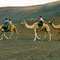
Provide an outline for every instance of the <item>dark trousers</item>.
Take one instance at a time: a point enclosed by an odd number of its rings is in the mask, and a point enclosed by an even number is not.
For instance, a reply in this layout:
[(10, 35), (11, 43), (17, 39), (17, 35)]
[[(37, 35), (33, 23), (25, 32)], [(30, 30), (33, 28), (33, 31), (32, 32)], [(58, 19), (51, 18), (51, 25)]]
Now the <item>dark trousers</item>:
[(3, 29), (5, 30), (9, 27), (4, 26), (3, 25)]
[(41, 21), (40, 20), (38, 24), (39, 28), (41, 26), (43, 26), (43, 22)]

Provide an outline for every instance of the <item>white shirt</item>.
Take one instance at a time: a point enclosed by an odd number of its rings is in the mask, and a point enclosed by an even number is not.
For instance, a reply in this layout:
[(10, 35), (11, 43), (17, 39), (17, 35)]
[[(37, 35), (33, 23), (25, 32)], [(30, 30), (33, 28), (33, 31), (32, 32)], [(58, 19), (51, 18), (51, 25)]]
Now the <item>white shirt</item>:
[(40, 20), (44, 22), (43, 18), (40, 18)]
[(12, 21), (9, 21), (9, 24), (12, 24)]

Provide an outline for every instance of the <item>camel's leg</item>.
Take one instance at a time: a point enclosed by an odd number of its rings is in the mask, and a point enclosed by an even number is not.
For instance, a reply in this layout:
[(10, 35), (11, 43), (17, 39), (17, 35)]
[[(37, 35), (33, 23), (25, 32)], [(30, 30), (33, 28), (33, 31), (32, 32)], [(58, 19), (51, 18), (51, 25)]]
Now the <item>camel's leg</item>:
[(13, 31), (11, 31), (11, 36), (9, 38), (10, 40), (13, 36)]
[(49, 36), (49, 41), (51, 41), (51, 34), (52, 33), (48, 32)]
[(14, 30), (17, 36), (16, 37), (16, 41), (18, 37), (18, 32), (16, 28), (16, 26)]
[(4, 39), (3, 38), (4, 33), (2, 31), (1, 39), (0, 40)]
[[(11, 31), (11, 36), (9, 38), (10, 40), (13, 36), (13, 28)], [(18, 34), (17, 29), (16, 31), (14, 28), (14, 32), (16, 33), (17, 36)], [(16, 38), (17, 40), (17, 37)]]
[(42, 39), (38, 37), (36, 32), (36, 38), (40, 40)]
[(35, 37), (34, 41), (36, 41), (36, 39), (42, 39), (38, 37), (37, 34), (36, 29), (34, 30), (35, 32)]
[(11, 33), (10, 31), (11, 35), (9, 38), (10, 40), (12, 36), (12, 31)]
[(0, 40), (2, 40), (3, 39), (3, 35), (1, 35), (1, 39)]
[(13, 37), (13, 31), (11, 31), (11, 37)]
[(8, 38), (11, 39), (11, 36)]
[(40, 40), (42, 39), (37, 36), (37, 32), (35, 30), (36, 36), (36, 38)]
[(5, 38), (8, 39), (8, 38), (5, 34), (4, 32), (4, 34)]
[(41, 40), (42, 39), (37, 36), (37, 39)]
[(36, 36), (37, 36), (36, 32), (36, 28), (34, 31), (35, 33), (35, 37), (33, 41), (36, 41)]
[(37, 33), (36, 34), (36, 29), (34, 29), (35, 37), (33, 41), (36, 41)]
[(42, 40), (44, 40), (46, 37), (46, 33), (45, 31), (45, 35)]
[(60, 30), (56, 35), (58, 38), (59, 41), (60, 39), (59, 38)]
[(1, 39), (0, 40), (4, 39), (3, 38), (4, 35), (7, 40), (8, 38), (5, 34), (5, 32), (2, 32)]
[(60, 32), (59, 31), (56, 35), (57, 37), (60, 33)]

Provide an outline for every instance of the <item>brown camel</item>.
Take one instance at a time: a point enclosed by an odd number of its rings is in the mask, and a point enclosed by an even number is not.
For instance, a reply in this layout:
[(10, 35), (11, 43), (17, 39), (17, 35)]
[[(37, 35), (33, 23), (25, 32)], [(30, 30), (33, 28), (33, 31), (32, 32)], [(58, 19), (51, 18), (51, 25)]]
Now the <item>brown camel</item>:
[(48, 22), (54, 29), (58, 29), (59, 30), (57, 34), (55, 35), (59, 35), (60, 33), (60, 24), (56, 25), (54, 25), (53, 21), (48, 21)]
[[(1, 39), (2, 41), (4, 35), (6, 39), (10, 39), (13, 35), (13, 30), (18, 36), (18, 33), (16, 27), (14, 25), (10, 26), (6, 29), (4, 31), (3, 26), (2, 24), (0, 27), (0, 29), (2, 33), (0, 41)], [(8, 38), (5, 33), (7, 32), (11, 32), (11, 36)], [(16, 38), (17, 40), (17, 37)]]
[(28, 25), (26, 21), (24, 21), (20, 23), (26, 26), (25, 27), (29, 29), (33, 29), (35, 34), (35, 37), (33, 41), (36, 41), (37, 37), (38, 39), (42, 39), (37, 36), (37, 32), (36, 31), (38, 27), (39, 29), (45, 31), (45, 35), (43, 39), (41, 40), (44, 40), (46, 36), (46, 31), (48, 33), (49, 37), (49, 41), (51, 41), (51, 38), (50, 27), (48, 26), (49, 25), (44, 23), (42, 27), (41, 25), (40, 29), (37, 22), (32, 25)]

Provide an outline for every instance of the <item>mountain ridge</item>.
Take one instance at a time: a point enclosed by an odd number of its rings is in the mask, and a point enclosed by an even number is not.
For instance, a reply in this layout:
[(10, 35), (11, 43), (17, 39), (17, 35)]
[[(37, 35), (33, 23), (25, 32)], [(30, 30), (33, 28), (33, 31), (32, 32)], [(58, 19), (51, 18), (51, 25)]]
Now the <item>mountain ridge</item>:
[(11, 18), (13, 22), (18, 23), (22, 21), (22, 20), (31, 19), (37, 19), (40, 15), (44, 18), (53, 17), (60, 17), (60, 7), (59, 9), (60, 5), (60, 1), (56, 1), (56, 2), (49, 3), (47, 4), (34, 6), (26, 7), (0, 7), (0, 20), (3, 24), (4, 19), (7, 18)]

